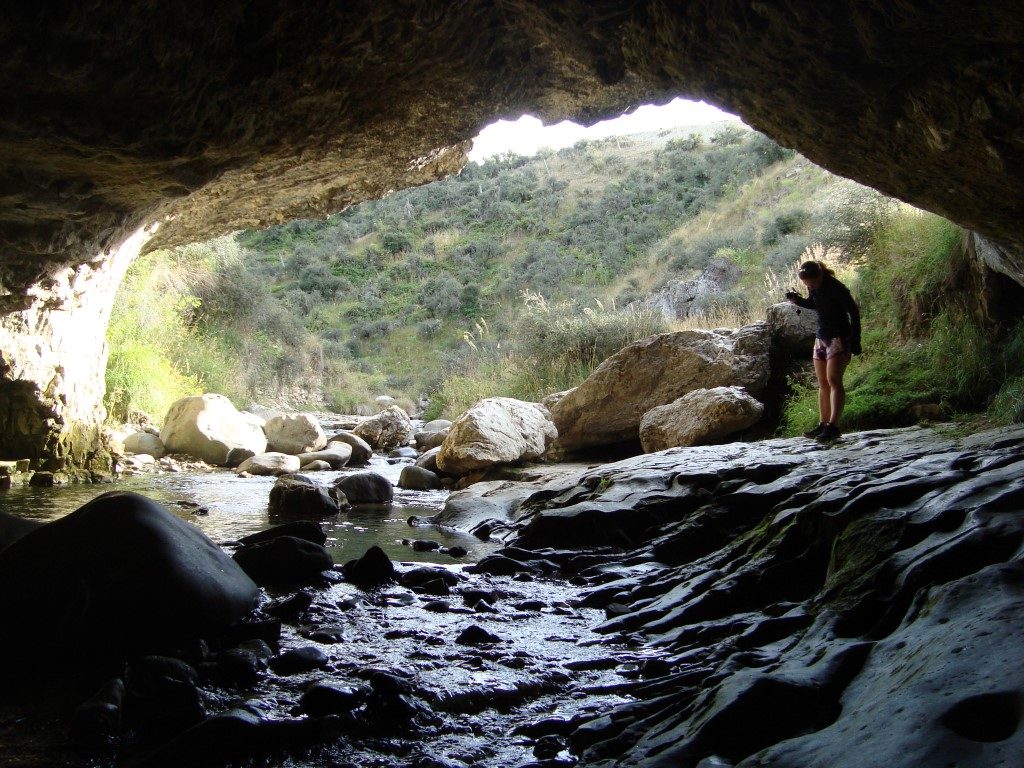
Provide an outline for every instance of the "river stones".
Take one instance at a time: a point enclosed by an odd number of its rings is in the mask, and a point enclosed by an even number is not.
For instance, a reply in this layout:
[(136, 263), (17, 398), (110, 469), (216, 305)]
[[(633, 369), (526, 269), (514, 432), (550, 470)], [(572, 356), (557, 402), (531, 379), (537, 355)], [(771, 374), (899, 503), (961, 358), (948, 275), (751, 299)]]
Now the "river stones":
[(357, 425), (353, 431), (355, 435), (363, 439), (375, 449), (388, 450), (409, 444), (414, 434), (413, 425), (405, 411), (396, 405), (391, 405), (375, 416), (369, 418)]
[(364, 465), (369, 462), (373, 454), (373, 449), (367, 442), (357, 435), (347, 431), (344, 431), (333, 434), (329, 439), (328, 448), (336, 447), (334, 444), (342, 444), (351, 447), (351, 455), (347, 465), (354, 466)]
[(165, 446), (158, 435), (143, 431), (134, 433), (125, 437), (123, 445), (125, 452), (133, 454), (146, 454), (158, 459), (164, 456), (166, 452)]
[(659, 334), (634, 343), (607, 359), (581, 384), (552, 406), (551, 415), (558, 432), (558, 447), (564, 451), (638, 441), (641, 418), (653, 408), (670, 403), (695, 389), (742, 385), (753, 395), (759, 394), (768, 383), (770, 338), (767, 323), (761, 322), (728, 331), (693, 330)]
[(463, 475), (499, 464), (535, 459), (541, 456), (558, 434), (546, 409), (532, 403), (505, 397), (486, 398), (477, 403), (455, 421), (443, 442), (436, 461), (440, 471), (453, 475)]
[(396, 576), (394, 565), (385, 552), (378, 546), (373, 546), (360, 558), (347, 562), (343, 567), (343, 572), (347, 580), (358, 585), (367, 587), (380, 585), (395, 580)]
[(325, 543), (326, 535), (321, 525), (315, 521), (307, 520), (296, 520), (269, 528), (241, 538), (238, 542), (244, 545), (249, 545), (267, 541), (285, 535), (297, 537), (319, 544)]
[(394, 496), (394, 490), (390, 481), (380, 474), (373, 472), (360, 472), (340, 477), (336, 480), (333, 487), (342, 493), (350, 504), (390, 504)]
[(259, 476), (276, 476), (298, 472), (301, 467), (301, 461), (298, 456), (277, 452), (267, 452), (250, 457), (237, 466), (236, 472)]
[(323, 517), (337, 514), (341, 507), (338, 499), (331, 495), (328, 488), (302, 475), (289, 474), (279, 476), (270, 492), (268, 510), (271, 515), (283, 517)]
[(188, 454), (214, 465), (225, 465), (230, 451), (234, 448), (244, 448), (260, 454), (267, 450), (267, 440), (262, 427), (262, 420), (252, 415), (239, 412), (225, 396), (216, 394), (205, 394), (181, 399), (173, 403), (166, 416), (160, 434), (160, 439), (168, 452)]
[(353, 447), (346, 443), (335, 441), (335, 444), (321, 450), (298, 454), (299, 462), (304, 466), (311, 462), (318, 461), (324, 462), (328, 465), (328, 469), (337, 470), (341, 469), (347, 465), (353, 455)]
[(710, 389), (697, 389), (666, 405), (656, 407), (645, 413), (640, 423), (640, 438), (644, 451), (648, 453), (674, 447), (685, 447), (712, 443), (756, 424), (764, 412), (764, 406), (740, 387), (717, 387)]
[(273, 416), (265, 422), (264, 429), (271, 451), (295, 455), (318, 451), (326, 447), (327, 438), (318, 421), (313, 415), (305, 413), (291, 413)]
[(129, 492), (105, 493), (65, 517), (32, 530), (0, 553), (0, 655), (25, 660), (58, 652), (60, 657), (114, 654), (144, 649), (153, 644), (216, 633), (241, 619), (254, 607), (258, 592), (255, 584), (222, 550), (200, 532), (148, 498)]
[(293, 586), (318, 583), (322, 580), (321, 572), (333, 569), (333, 560), (329, 552), (322, 546), (306, 540), (288, 536), (279, 536), (268, 541), (248, 546), (235, 553), (234, 560), (253, 580), (261, 585), (274, 586)]
[(398, 488), (414, 490), (434, 490), (442, 488), (442, 484), (438, 475), (431, 471), (415, 465), (411, 465), (403, 468), (398, 481)]

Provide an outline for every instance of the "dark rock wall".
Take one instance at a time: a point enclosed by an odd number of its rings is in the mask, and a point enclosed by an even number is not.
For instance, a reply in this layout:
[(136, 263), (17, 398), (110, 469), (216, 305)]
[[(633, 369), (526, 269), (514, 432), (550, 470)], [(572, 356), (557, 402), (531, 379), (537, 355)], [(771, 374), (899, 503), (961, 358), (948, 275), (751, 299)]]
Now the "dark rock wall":
[(468, 138), (494, 117), (532, 111), (550, 119), (573, 116), (589, 122), (638, 103), (686, 93), (709, 97), (822, 165), (943, 214), (1018, 251), (1024, 245), (1022, 179), (1024, 166), (1024, 17), (1013, 0), (970, 6), (948, 0), (925, 2), (756, 3), (749, 0), (689, 2), (387, 2), (226, 2), (197, 6), (153, 0), (140, 3), (41, 2), (7, 8), (0, 24), (4, 117), (0, 124), (0, 243), (3, 255), (0, 284), (18, 291), (56, 263), (90, 258), (142, 217), (173, 216), (155, 242), (179, 243), (229, 231), (329, 213), (361, 200), (459, 170)]

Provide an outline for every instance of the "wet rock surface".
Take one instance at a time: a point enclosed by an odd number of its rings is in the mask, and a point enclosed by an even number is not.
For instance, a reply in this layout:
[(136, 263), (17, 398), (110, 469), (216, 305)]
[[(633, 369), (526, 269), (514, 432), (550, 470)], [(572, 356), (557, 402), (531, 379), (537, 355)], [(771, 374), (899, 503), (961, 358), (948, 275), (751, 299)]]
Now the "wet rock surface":
[(1024, 735), (1016, 702), (1024, 691), (1024, 637), (1019, 620), (1024, 581), (1024, 429), (953, 439), (923, 429), (849, 435), (837, 448), (825, 449), (795, 440), (663, 452), (582, 473), (573, 481), (524, 496), (508, 539), (516, 545), (480, 562), (503, 558), (533, 569), (553, 562), (585, 588), (581, 604), (604, 609), (607, 619), (595, 629), (608, 639), (635, 638), (657, 663), (637, 666), (635, 683), (619, 690), (637, 699), (581, 724), (567, 735), (571, 748), (585, 765), (695, 766), (707, 757), (741, 766), (1012, 765), (1024, 754)]
[[(504, 482), (492, 530), (507, 546), (472, 567), (392, 563), (382, 552), (369, 553), (364, 564), (385, 578), (270, 591), (255, 615), (230, 635), (178, 653), (178, 661), (150, 656), (128, 676), (126, 697), (100, 679), (80, 687), (66, 712), (83, 703), (81, 732), (117, 744), (119, 758), (159, 766), (262, 758), (298, 766), (365, 765), (793, 766), (1013, 766), (1024, 752), (1021, 706), (1024, 678), (1020, 609), (1024, 588), (1024, 434), (1024, 428), (960, 438), (922, 429), (860, 433), (829, 449), (801, 439), (663, 451), (604, 466), (537, 471), (533, 483)], [(20, 765), (80, 765), (84, 760), (46, 736), (56, 716), (30, 707), (0, 707), (0, 739), (13, 745)], [(132, 700), (173, 701), (179, 730), (166, 735), (130, 713)], [(115, 731), (122, 697), (126, 730)]]

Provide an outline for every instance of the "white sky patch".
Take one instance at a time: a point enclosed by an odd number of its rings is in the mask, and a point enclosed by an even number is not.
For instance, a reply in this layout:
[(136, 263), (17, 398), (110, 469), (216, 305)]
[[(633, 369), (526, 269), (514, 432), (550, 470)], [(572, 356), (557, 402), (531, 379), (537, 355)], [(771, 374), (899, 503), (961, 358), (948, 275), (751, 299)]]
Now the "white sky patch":
[(653, 132), (683, 126), (695, 126), (727, 120), (739, 121), (738, 117), (701, 101), (693, 101), (677, 98), (663, 106), (643, 105), (632, 112), (613, 119), (600, 122), (588, 128), (570, 121), (564, 121), (546, 127), (537, 117), (526, 115), (515, 121), (500, 120), (484, 128), (474, 140), (474, 145), (469, 155), (470, 161), (479, 162), (491, 156), (507, 152), (530, 156), (545, 147), (555, 150), (570, 146), (581, 140), (599, 139), (611, 136)]

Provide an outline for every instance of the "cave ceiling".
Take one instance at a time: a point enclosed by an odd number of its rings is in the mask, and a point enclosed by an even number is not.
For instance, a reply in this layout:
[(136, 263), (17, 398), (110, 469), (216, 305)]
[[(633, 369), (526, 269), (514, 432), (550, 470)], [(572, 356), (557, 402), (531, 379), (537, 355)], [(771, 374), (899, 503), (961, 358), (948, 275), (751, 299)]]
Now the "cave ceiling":
[(1018, 0), (969, 4), (947, 0), (839, 0), (830, 3), (723, 0), (604, 2), (503, 0), (452, 2), (170, 2), (41, 2), (8, 4), (0, 23), (0, 99), (0, 293), (16, 294), (57, 266), (86, 262), (142, 223), (162, 220), (152, 245), (180, 244), (235, 230), (330, 214), (357, 202), (459, 171), (472, 138), (486, 122), (527, 113), (592, 123), (642, 103), (666, 101), (677, 95), (705, 98), (829, 169), (951, 218), (1024, 256), (1024, 13)]

